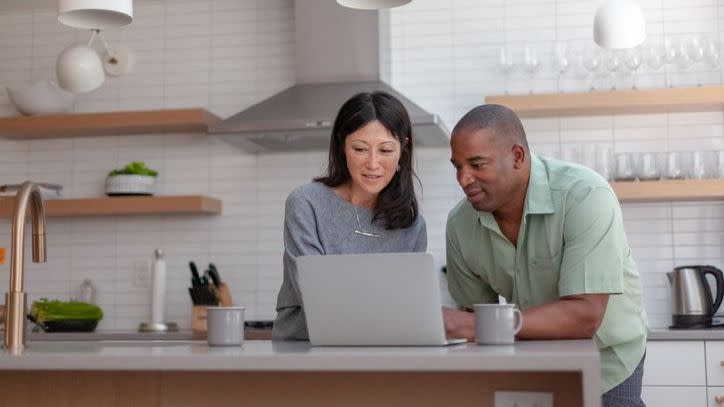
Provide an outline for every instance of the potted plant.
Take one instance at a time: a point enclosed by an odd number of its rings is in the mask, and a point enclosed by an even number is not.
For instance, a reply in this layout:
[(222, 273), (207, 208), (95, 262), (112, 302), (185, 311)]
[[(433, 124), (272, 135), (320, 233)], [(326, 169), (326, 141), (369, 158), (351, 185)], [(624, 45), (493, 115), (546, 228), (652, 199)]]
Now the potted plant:
[(106, 194), (109, 196), (130, 195), (153, 195), (155, 187), (155, 182), (158, 174), (157, 171), (147, 168), (143, 162), (134, 161), (128, 164), (123, 168), (119, 169), (115, 169), (108, 174), (105, 185)]

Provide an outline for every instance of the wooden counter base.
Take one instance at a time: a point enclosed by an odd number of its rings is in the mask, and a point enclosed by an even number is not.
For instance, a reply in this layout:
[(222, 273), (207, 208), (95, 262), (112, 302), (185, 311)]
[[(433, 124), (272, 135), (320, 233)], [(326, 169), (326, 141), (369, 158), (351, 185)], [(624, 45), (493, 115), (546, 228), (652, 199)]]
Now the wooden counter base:
[(416, 406), (493, 407), (494, 390), (538, 391), (553, 392), (555, 407), (582, 406), (582, 382), (580, 372), (543, 372), (529, 373), (507, 372), (494, 373), (488, 372), (382, 372), (378, 373), (360, 372), (125, 372), (87, 371), (0, 371), (0, 386), (3, 390), (0, 400), (0, 407), (30, 406), (76, 407), (125, 406), (134, 407), (157, 406), (209, 406), (218, 407), (231, 406), (300, 407), (342, 406), (351, 407)]

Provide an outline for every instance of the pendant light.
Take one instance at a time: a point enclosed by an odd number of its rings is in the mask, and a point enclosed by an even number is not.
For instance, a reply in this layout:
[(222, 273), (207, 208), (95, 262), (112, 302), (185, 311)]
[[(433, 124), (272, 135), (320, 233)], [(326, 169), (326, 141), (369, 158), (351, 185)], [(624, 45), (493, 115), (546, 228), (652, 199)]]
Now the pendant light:
[(644, 42), (646, 38), (646, 23), (643, 11), (638, 3), (634, 0), (605, 0), (601, 5), (596, 12), (594, 20), (594, 42), (603, 48), (616, 49), (623, 49), (636, 47)]
[(408, 4), (413, 0), (337, 0), (337, 4), (347, 7), (357, 9), (372, 10), (392, 8), (402, 6)]
[(67, 26), (84, 29), (98, 29), (118, 27), (129, 24), (133, 19), (133, 13), (132, 0), (59, 0), (58, 5), (58, 21)]

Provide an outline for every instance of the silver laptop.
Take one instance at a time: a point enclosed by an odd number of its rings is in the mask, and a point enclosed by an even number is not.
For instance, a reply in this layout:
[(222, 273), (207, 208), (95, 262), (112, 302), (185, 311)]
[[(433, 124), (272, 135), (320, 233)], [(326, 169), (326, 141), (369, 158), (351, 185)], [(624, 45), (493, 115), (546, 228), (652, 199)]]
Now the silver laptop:
[(429, 253), (388, 253), (382, 254), (330, 255), (301, 256), (297, 258), (298, 280), (311, 344), (337, 346), (439, 346), (465, 342), (465, 339), (446, 340), (443, 322), (438, 274), (435, 270), (433, 259)]

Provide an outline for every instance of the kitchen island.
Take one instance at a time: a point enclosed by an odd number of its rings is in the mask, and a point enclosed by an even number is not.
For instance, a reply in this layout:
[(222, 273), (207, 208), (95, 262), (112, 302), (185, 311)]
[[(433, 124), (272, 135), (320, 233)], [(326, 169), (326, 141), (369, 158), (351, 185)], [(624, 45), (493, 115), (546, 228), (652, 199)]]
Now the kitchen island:
[(465, 344), (443, 347), (312, 347), (306, 342), (246, 341), (243, 346), (211, 348), (202, 341), (166, 341), (30, 342), (20, 355), (0, 353), (0, 382), (6, 391), (0, 399), (0, 406), (126, 406), (291, 406), (403, 406), (493, 406), (495, 390), (553, 392), (555, 407), (575, 406), (598, 407), (600, 398), (599, 354), (595, 345), (591, 340), (574, 341), (521, 341), (512, 346), (480, 346)]

